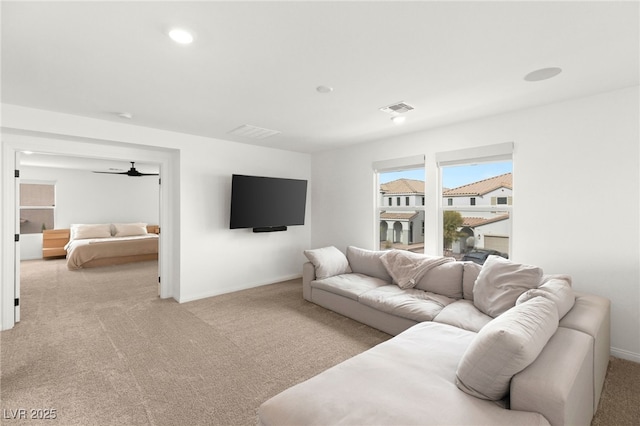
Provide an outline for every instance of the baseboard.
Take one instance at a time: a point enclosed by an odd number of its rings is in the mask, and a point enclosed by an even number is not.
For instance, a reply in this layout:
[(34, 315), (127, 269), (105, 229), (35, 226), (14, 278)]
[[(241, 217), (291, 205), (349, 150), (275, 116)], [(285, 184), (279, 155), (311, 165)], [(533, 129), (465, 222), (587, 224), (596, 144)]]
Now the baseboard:
[(610, 352), (612, 356), (619, 358), (624, 359), (635, 362), (640, 363), (640, 354), (632, 352), (617, 348), (611, 347), (611, 351)]
[[(266, 281), (246, 283), (244, 285), (222, 288), (218, 288), (212, 291), (180, 299), (177, 303), (184, 303), (197, 300), (229, 293), (267, 285), (302, 278), (301, 274), (296, 274), (294, 275), (286, 276)], [(300, 290), (302, 296), (302, 287)]]

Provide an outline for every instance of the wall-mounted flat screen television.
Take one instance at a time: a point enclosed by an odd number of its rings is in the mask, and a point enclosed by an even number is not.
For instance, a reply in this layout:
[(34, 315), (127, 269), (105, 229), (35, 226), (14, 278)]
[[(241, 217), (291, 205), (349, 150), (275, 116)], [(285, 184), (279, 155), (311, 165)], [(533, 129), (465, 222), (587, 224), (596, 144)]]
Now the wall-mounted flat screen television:
[(247, 228), (253, 228), (253, 232), (285, 231), (287, 226), (298, 225), (304, 225), (307, 187), (307, 180), (253, 176), (233, 174), (232, 179), (230, 229)]

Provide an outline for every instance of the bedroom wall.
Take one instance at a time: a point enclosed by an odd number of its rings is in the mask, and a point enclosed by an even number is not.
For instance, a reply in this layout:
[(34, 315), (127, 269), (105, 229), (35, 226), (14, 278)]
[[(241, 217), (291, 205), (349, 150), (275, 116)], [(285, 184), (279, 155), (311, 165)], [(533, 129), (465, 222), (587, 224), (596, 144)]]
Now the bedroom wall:
[[(55, 182), (56, 190), (55, 228), (67, 228), (73, 223), (87, 223), (144, 222), (150, 224), (158, 224), (159, 216), (159, 187), (157, 177), (147, 177), (133, 178), (126, 176), (97, 174), (86, 171), (44, 167), (20, 166), (21, 182), (38, 181)], [(23, 234), (21, 238), (20, 250), (22, 260), (42, 258), (42, 234)]]
[[(248, 230), (229, 230), (231, 175), (237, 173), (304, 179), (310, 179), (310, 155), (148, 128), (104, 120), (100, 120), (3, 104), (2, 111), (3, 139), (3, 144), (30, 145), (31, 132), (42, 132), (39, 144), (55, 150), (55, 146), (74, 143), (86, 148), (87, 152), (114, 152), (134, 146), (138, 149), (169, 149), (177, 152), (179, 165), (175, 169), (177, 181), (171, 215), (175, 223), (171, 229), (163, 229), (163, 233), (172, 231), (178, 252), (173, 261), (178, 276), (169, 295), (182, 302), (275, 282), (300, 276), (304, 258), (302, 251), (310, 246), (310, 196), (307, 201), (306, 225), (292, 226), (285, 232), (255, 234)], [(12, 229), (3, 218), (3, 236), (13, 234)], [(3, 289), (10, 287), (5, 278)], [(4, 245), (4, 250), (10, 251), (9, 245)], [(3, 171), (2, 175), (6, 180), (7, 172)]]
[[(313, 188), (312, 247), (334, 245), (343, 251), (349, 244), (374, 249), (374, 196), (371, 162), (422, 154), (426, 155), (427, 181), (427, 205), (433, 206), (437, 173), (433, 163), (435, 152), (514, 141), (513, 260), (541, 266), (546, 273), (567, 273), (573, 276), (575, 289), (605, 296), (612, 301), (612, 350), (615, 355), (640, 362), (640, 259), (639, 242), (640, 164), (639, 95), (638, 86), (622, 90), (492, 117), (401, 137), (319, 153), (313, 156), (312, 167)], [(435, 234), (435, 211), (428, 212), (425, 227), (427, 252), (436, 253), (436, 241), (427, 237)]]

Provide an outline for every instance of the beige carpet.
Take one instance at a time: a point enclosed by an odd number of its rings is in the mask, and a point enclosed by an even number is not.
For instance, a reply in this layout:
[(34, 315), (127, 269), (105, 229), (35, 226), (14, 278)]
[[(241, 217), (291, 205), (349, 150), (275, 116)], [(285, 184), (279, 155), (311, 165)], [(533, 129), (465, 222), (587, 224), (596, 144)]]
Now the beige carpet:
[[(0, 333), (1, 372), (0, 393), (3, 424), (31, 423), (7, 419), (21, 410), (55, 410), (58, 425), (255, 425), (257, 407), (265, 400), (281, 391), (387, 339), (388, 335), (304, 301), (301, 297), (300, 280), (295, 280), (183, 304), (157, 298), (156, 262), (151, 262), (68, 272), (63, 260), (22, 262), (22, 321), (13, 329)], [(635, 425), (640, 417), (640, 365), (612, 358), (600, 409), (592, 425)]]

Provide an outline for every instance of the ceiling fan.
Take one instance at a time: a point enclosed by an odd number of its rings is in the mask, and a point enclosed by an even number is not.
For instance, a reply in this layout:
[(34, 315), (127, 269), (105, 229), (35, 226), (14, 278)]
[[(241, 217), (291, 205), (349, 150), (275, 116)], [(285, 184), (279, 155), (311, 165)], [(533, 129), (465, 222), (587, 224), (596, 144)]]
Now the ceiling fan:
[(113, 174), (125, 175), (133, 177), (146, 176), (156, 176), (160, 174), (156, 173), (142, 173), (138, 171), (135, 167), (135, 162), (129, 162), (131, 163), (131, 167), (128, 171), (124, 172), (108, 172), (94, 171), (94, 173), (98, 173)]

